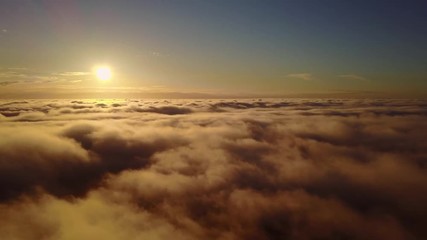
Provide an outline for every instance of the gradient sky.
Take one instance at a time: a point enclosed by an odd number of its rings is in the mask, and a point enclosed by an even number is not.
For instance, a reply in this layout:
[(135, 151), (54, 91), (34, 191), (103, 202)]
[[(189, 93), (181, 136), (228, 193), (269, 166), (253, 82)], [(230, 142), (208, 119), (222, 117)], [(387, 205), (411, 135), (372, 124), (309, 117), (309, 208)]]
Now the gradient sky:
[[(89, 98), (93, 96), (130, 97), (149, 97), (161, 92), (190, 93), (197, 97), (196, 93), (232, 96), (322, 96), (421, 97), (427, 96), (427, 0), (354, 0), (350, 1), (334, 0), (269, 1), (237, 0), (212, 1), (192, 0), (171, 1), (107, 0), (0, 0), (0, 97), (77, 97)], [(110, 65), (115, 76), (110, 82), (101, 82), (92, 75), (93, 67), (101, 64)]]

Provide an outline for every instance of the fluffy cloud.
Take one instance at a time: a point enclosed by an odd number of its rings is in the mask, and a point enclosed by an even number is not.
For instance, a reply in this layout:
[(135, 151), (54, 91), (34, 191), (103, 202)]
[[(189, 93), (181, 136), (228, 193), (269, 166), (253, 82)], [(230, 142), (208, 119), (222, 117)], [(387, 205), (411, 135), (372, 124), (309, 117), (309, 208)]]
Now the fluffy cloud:
[(92, 238), (115, 239), (319, 239), (422, 239), (427, 237), (426, 225), (427, 179), (426, 161), (427, 105), (425, 101), (381, 100), (194, 100), (150, 101), (146, 100), (12, 101), (0, 101), (0, 215), (0, 234), (6, 239), (87, 239)]

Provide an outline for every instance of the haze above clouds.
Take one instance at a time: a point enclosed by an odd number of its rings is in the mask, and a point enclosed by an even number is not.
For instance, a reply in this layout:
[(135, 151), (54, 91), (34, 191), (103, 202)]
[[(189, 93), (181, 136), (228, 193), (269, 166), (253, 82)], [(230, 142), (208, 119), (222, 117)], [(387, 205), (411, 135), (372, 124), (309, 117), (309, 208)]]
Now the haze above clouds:
[(47, 100), (0, 101), (0, 216), (0, 235), (4, 239), (267, 239), (423, 239), (427, 237), (426, 225), (427, 179), (426, 169), (427, 147), (427, 102), (411, 100), (287, 100), (258, 99), (254, 100)]

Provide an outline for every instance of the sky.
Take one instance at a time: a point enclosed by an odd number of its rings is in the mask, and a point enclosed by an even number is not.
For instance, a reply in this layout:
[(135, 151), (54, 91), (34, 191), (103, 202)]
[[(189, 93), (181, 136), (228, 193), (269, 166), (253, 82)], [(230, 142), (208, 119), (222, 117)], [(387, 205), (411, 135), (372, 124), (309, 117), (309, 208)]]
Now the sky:
[(134, 239), (162, 240), (166, 239), (193, 240), (350, 239), (427, 240), (427, 0), (115, 0), (0, 0), (0, 238), (17, 240)]
[[(427, 96), (427, 27), (427, 2), (418, 0), (405, 1), (401, 0), (351, 1), (330, 0), (272, 1), (239, 0), (215, 1), (187, 0), (178, 1), (96, 0), (87, 1), (69, 0), (0, 0), (0, 93), (2, 98), (69, 98), (116, 97), (123, 98), (154, 97), (242, 97), (246, 96), (343, 97), (374, 97), (423, 98)], [(98, 66), (109, 66), (114, 77), (108, 81), (99, 81), (93, 71)]]

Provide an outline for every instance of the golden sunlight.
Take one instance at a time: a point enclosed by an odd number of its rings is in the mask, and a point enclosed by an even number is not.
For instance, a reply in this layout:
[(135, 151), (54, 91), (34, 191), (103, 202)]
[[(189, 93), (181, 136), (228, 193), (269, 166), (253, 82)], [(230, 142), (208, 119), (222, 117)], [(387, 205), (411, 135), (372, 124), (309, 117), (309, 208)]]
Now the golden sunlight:
[(95, 70), (96, 76), (99, 80), (106, 81), (111, 79), (112, 77), (112, 72), (110, 68), (105, 66), (103, 67), (97, 67)]

